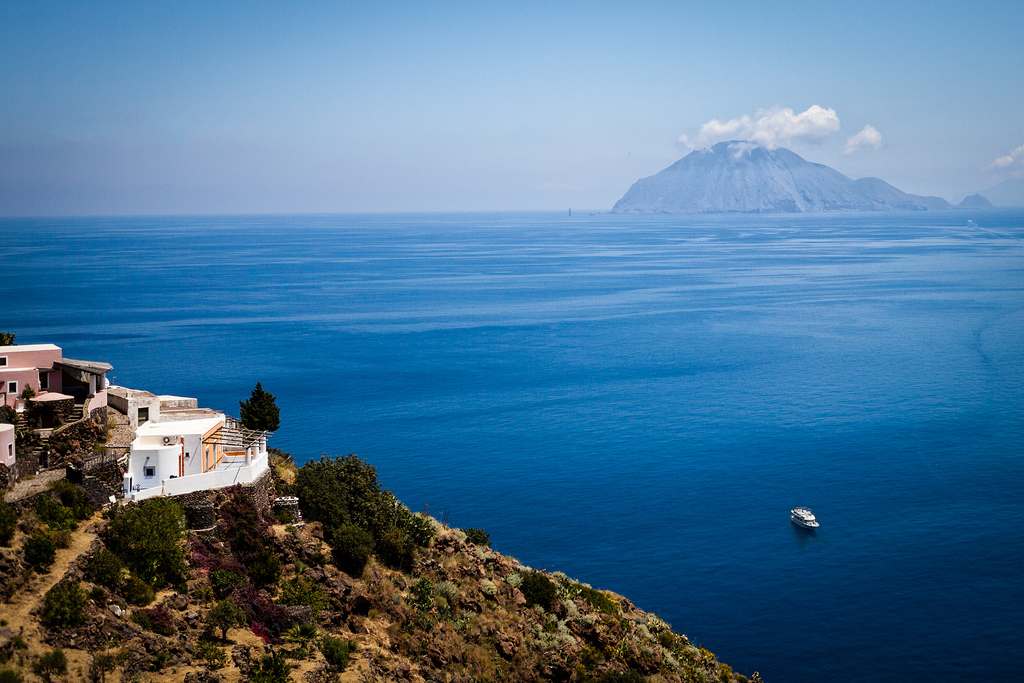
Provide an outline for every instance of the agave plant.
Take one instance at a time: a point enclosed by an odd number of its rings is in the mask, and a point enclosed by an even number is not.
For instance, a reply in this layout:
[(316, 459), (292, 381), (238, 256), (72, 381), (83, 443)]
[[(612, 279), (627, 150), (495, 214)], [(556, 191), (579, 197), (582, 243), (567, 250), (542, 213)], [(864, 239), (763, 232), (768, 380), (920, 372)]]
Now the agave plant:
[(307, 624), (298, 624), (289, 629), (283, 636), (286, 641), (298, 644), (302, 653), (308, 654), (310, 643), (324, 634), (313, 624), (305, 623)]

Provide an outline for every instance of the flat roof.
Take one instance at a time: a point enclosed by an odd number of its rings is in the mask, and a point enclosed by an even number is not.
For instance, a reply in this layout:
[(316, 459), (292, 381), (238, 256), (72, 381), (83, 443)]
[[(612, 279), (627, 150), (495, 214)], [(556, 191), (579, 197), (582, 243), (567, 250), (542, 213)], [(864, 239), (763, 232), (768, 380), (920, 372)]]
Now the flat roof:
[(202, 435), (223, 423), (224, 415), (220, 413), (219, 417), (184, 420), (177, 420), (170, 422), (146, 422), (137, 429), (135, 437), (152, 436)]
[(32, 400), (36, 402), (44, 402), (71, 399), (75, 397), (57, 392), (43, 392), (34, 397)]
[(110, 363), (79, 360), (64, 358), (59, 363), (62, 365), (93, 374), (100, 374), (111, 371), (113, 367)]
[(149, 398), (158, 398), (156, 395), (148, 391), (139, 389), (132, 389), (118, 385), (112, 385), (107, 388), (108, 393), (125, 398), (132, 398), (136, 397)]
[(0, 353), (7, 353), (13, 351), (30, 351), (53, 350), (61, 351), (60, 347), (53, 344), (31, 344), (29, 345), (20, 345), (0, 346)]

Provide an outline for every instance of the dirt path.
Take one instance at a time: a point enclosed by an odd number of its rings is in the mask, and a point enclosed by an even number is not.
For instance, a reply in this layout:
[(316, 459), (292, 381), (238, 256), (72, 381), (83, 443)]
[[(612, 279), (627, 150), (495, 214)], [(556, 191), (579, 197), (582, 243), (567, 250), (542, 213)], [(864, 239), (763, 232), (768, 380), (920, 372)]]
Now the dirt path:
[[(91, 518), (80, 523), (78, 530), (72, 533), (70, 546), (65, 549), (57, 549), (54, 563), (45, 574), (35, 574), (15, 595), (10, 603), (0, 603), (0, 614), (8, 623), (8, 628), (15, 632), (20, 632), (28, 646), (28, 656), (39, 655), (51, 649), (42, 640), (42, 634), (37, 621), (31, 614), (33, 610), (41, 610), (46, 592), (59, 582), (73, 562), (87, 552), (98, 535), (98, 525), (103, 521), (98, 513)], [(77, 668), (82, 667), (82, 671), (88, 671), (88, 653), (69, 649), (64, 652), (68, 656), (70, 672), (75, 672)], [(26, 537), (22, 536), (19, 542), (24, 542)]]

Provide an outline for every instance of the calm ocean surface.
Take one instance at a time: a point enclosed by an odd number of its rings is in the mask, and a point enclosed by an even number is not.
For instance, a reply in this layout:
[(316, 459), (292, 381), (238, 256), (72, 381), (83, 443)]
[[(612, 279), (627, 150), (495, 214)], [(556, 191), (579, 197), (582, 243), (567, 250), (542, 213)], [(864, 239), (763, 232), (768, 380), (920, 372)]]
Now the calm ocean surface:
[[(457, 526), (485, 527), (497, 548), (534, 567), (555, 570), (625, 595), (747, 675), (758, 669), (768, 682), (1015, 680), (1024, 654), (1024, 212), (941, 213), (750, 217), (700, 217), (525, 214), (443, 214), (0, 220), (0, 330), (15, 331), (20, 343), (57, 342), (68, 357), (112, 362), (114, 383), (187, 396), (234, 414), (257, 380), (277, 396), (284, 424), (272, 442), (298, 459), (355, 452), (377, 466), (382, 482), (414, 510), (425, 509)], [(787, 514), (797, 504), (812, 506), (823, 524), (816, 534), (797, 531)]]

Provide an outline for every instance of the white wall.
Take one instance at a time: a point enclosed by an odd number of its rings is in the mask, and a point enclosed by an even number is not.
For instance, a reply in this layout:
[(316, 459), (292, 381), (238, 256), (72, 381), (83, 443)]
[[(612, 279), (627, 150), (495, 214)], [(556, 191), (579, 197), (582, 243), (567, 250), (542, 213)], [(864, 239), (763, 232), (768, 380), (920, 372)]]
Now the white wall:
[[(223, 488), (238, 484), (250, 484), (260, 477), (270, 467), (266, 454), (252, 459), (251, 465), (234, 467), (200, 474), (189, 475), (172, 479), (164, 477), (154, 485), (143, 484), (141, 491), (133, 491), (129, 494), (132, 499), (137, 501), (160, 495), (181, 495), (198, 491)], [(126, 476), (125, 483), (126, 487), (128, 481)]]
[[(165, 446), (156, 444), (148, 445), (138, 445), (133, 443), (131, 456), (129, 462), (129, 469), (125, 475), (125, 486), (139, 486), (143, 489), (160, 486), (162, 481), (178, 474), (179, 470), (179, 457), (182, 451), (180, 443)], [(153, 477), (145, 477), (145, 467), (156, 467)]]

